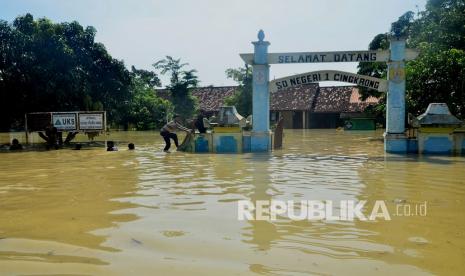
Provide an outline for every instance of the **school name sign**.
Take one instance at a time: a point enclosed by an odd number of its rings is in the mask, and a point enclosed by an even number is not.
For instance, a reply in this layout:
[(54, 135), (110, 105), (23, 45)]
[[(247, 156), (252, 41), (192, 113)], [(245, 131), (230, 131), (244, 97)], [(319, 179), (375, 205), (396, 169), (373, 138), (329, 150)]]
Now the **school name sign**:
[[(301, 63), (316, 63), (339, 62), (389, 62), (390, 58), (390, 50), (377, 50), (373, 51), (343, 51), (321, 52), (305, 52), (283, 53), (268, 53), (268, 64), (278, 64)], [(419, 55), (419, 51), (412, 49), (406, 49), (405, 60), (413, 60)], [(253, 64), (254, 59), (253, 54), (248, 53), (246, 54), (240, 54), (241, 58), (248, 64)]]
[(319, 82), (326, 81), (334, 81), (350, 83), (356, 85), (373, 89), (383, 92), (386, 92), (388, 89), (388, 82), (387, 80), (361, 75), (354, 74), (352, 73), (334, 70), (323, 70), (319, 71), (315, 71), (291, 76), (273, 80), (269, 84), (269, 89), (271, 93), (287, 88), (309, 83)]

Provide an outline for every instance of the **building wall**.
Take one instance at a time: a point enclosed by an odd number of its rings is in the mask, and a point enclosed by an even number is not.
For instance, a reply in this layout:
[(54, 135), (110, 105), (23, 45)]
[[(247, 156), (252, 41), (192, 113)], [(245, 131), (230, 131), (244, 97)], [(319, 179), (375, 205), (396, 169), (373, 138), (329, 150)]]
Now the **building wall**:
[(303, 120), (304, 122), (302, 115), (303, 117), (303, 111), (294, 111), (292, 112), (293, 120), (293, 128), (296, 129), (300, 129), (304, 128), (303, 125)]
[(271, 111), (277, 115), (272, 115), (271, 118), (279, 118), (279, 116), (283, 116), (283, 125), (285, 129), (334, 129), (344, 126), (344, 120), (340, 118), (341, 114), (339, 113), (314, 113), (307, 111)]
[(308, 116), (309, 112), (307, 111), (271, 111), (271, 115), (272, 123), (276, 123), (277, 122), (272, 119), (274, 118), (278, 119), (281, 115), (283, 118), (283, 125), (285, 129), (297, 129), (308, 128)]
[(281, 111), (280, 110), (279, 115), (283, 117), (283, 125), (284, 129), (292, 129), (294, 128), (293, 121), (293, 112), (291, 111)]
[(309, 115), (309, 128), (324, 129), (328, 128), (333, 129), (334, 129), (343, 125), (342, 121), (340, 118), (340, 113), (312, 113), (310, 114)]

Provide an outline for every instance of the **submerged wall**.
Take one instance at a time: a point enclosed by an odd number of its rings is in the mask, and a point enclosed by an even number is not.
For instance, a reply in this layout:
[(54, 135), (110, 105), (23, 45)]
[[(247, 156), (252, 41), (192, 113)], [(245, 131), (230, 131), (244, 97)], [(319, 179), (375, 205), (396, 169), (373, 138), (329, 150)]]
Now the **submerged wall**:
[[(199, 133), (193, 134), (191, 138), (185, 148), (187, 152), (198, 153), (242, 153), (251, 152), (251, 139), (252, 133), (247, 131), (242, 131), (238, 132), (219, 132), (200, 134)], [(272, 144), (272, 140), (270, 135), (270, 144)]]
[(455, 130), (448, 128), (428, 128), (420, 130), (416, 139), (408, 139), (408, 152), (412, 153), (429, 154), (450, 154), (465, 155), (465, 130)]

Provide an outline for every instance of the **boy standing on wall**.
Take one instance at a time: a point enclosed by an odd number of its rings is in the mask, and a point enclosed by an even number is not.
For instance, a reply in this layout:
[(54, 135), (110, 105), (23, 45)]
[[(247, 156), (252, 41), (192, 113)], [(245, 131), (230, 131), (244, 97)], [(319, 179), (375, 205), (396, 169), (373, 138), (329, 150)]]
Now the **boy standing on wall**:
[(185, 127), (181, 125), (181, 118), (179, 115), (175, 115), (173, 120), (164, 125), (161, 129), (160, 134), (164, 139), (165, 143), (164, 152), (168, 152), (171, 145), (170, 139), (174, 139), (173, 140), (177, 148), (179, 146), (177, 134), (175, 132), (176, 130), (180, 130), (188, 132), (188, 133), (192, 131), (192, 130)]

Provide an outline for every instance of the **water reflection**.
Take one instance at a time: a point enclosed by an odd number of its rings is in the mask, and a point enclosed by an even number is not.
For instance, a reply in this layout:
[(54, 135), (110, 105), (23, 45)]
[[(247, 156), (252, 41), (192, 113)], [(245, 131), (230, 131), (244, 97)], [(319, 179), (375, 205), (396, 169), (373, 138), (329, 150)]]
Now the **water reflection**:
[[(271, 179), (272, 172), (270, 170), (270, 162), (273, 157), (269, 154), (251, 154), (251, 158), (247, 159), (247, 163), (250, 168), (251, 174), (251, 178), (250, 183), (252, 187), (247, 196), (250, 201), (254, 204), (258, 201), (266, 201), (270, 202), (273, 198), (273, 196), (276, 192), (275, 187), (273, 187)], [(273, 222), (267, 221), (256, 220), (254, 221), (249, 221), (250, 226), (244, 228), (244, 237), (247, 238), (243, 241), (246, 243), (254, 244), (258, 250), (269, 250), (274, 242), (282, 238)]]
[(0, 182), (0, 263), (5, 266), (4, 261), (28, 261), (52, 263), (81, 263), (99, 265), (108, 263), (98, 257), (99, 252), (114, 252), (120, 249), (102, 245), (108, 237), (91, 233), (98, 229), (114, 227), (118, 223), (127, 222), (138, 218), (135, 214), (113, 214), (114, 211), (130, 208), (132, 204), (115, 201), (119, 197), (127, 196), (135, 191), (136, 175), (130, 162), (133, 156), (125, 154), (119, 156), (106, 154), (106, 152), (90, 150), (78, 152), (72, 151), (27, 152), (19, 154), (4, 154), (0, 160), (1, 175)]
[[(359, 172), (361, 179), (367, 184), (363, 194), (367, 200), (386, 199), (392, 217), (392, 221), (383, 221), (367, 224), (357, 223), (358, 227), (367, 229), (377, 234), (369, 237), (371, 243), (383, 243), (390, 247), (389, 252), (381, 252), (375, 256), (390, 264), (403, 263), (408, 263), (424, 270), (442, 274), (461, 274), (464, 268), (460, 263), (459, 259), (463, 259), (465, 220), (465, 203), (463, 199), (465, 195), (465, 168), (462, 157), (437, 157), (426, 156), (418, 158), (415, 163), (410, 160), (380, 163), (372, 162), (367, 163)], [(408, 216), (404, 211), (403, 206), (408, 206), (412, 213), (422, 204), (427, 204), (427, 216)], [(368, 252), (363, 257), (373, 258), (373, 255)]]

